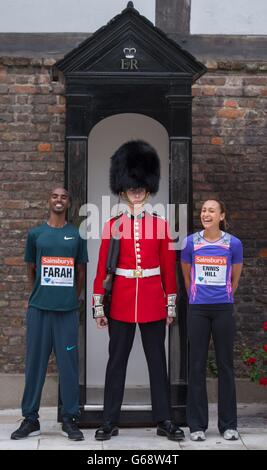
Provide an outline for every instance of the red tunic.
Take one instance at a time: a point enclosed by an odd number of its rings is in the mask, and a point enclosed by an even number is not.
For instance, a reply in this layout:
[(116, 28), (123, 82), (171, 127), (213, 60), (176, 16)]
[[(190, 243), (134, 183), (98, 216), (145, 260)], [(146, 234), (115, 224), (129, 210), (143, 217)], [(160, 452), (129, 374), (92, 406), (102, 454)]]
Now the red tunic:
[[(142, 278), (129, 278), (119, 275), (115, 275), (112, 290), (110, 317), (116, 320), (133, 323), (142, 323), (156, 321), (166, 318), (167, 314), (167, 295), (177, 293), (176, 272), (176, 255), (175, 250), (171, 249), (172, 243), (168, 233), (168, 225), (165, 219), (145, 211), (135, 218), (127, 212), (120, 217), (120, 226), (119, 230), (122, 234), (120, 241), (120, 250), (117, 267), (125, 269), (148, 269), (160, 267), (160, 274)], [(106, 263), (109, 247), (111, 230), (117, 219), (112, 217), (105, 225), (102, 236), (96, 277), (94, 283), (94, 294), (104, 294), (103, 282), (106, 277)]]

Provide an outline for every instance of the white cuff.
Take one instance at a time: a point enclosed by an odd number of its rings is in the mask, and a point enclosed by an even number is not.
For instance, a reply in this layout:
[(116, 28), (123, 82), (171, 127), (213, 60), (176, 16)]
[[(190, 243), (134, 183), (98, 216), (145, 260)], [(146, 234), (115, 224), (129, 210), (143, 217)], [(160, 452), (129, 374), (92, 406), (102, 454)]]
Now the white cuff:
[(98, 294), (93, 294), (93, 298), (94, 302), (93, 307), (93, 318), (105, 317), (103, 316), (105, 316), (103, 304), (103, 297), (105, 296)]
[(176, 317), (176, 310), (175, 306), (169, 306), (168, 305), (167, 310), (168, 317), (172, 317), (172, 318)]
[(167, 306), (175, 306), (176, 304), (176, 302), (177, 294), (168, 294), (167, 297)]
[(94, 312), (93, 317), (96, 318), (103, 317), (105, 316), (104, 309), (103, 305), (99, 305), (94, 307)]

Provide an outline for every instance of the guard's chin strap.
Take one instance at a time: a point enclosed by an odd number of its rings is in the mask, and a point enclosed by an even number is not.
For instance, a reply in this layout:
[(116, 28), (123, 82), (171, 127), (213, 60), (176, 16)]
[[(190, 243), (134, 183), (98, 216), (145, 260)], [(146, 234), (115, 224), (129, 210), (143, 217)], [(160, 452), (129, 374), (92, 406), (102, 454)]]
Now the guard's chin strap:
[(117, 208), (117, 212), (116, 216), (120, 215), (119, 214), (119, 209), (121, 201), (121, 194), (119, 194), (118, 197)]

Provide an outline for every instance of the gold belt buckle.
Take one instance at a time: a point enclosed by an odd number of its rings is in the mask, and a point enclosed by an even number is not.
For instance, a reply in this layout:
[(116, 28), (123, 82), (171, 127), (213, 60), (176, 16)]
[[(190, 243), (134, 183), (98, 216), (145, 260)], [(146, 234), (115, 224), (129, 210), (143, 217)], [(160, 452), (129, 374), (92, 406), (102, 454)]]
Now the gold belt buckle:
[(134, 278), (138, 278), (143, 277), (143, 270), (134, 270), (133, 273)]

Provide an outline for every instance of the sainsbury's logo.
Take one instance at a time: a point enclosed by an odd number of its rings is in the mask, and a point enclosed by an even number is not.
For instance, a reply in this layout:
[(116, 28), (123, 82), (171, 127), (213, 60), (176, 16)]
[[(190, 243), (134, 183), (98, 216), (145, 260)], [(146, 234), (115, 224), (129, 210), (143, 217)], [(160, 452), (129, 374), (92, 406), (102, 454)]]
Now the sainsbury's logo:
[(195, 262), (196, 264), (215, 265), (226, 266), (227, 262), (227, 258), (223, 256), (196, 256), (195, 258)]

